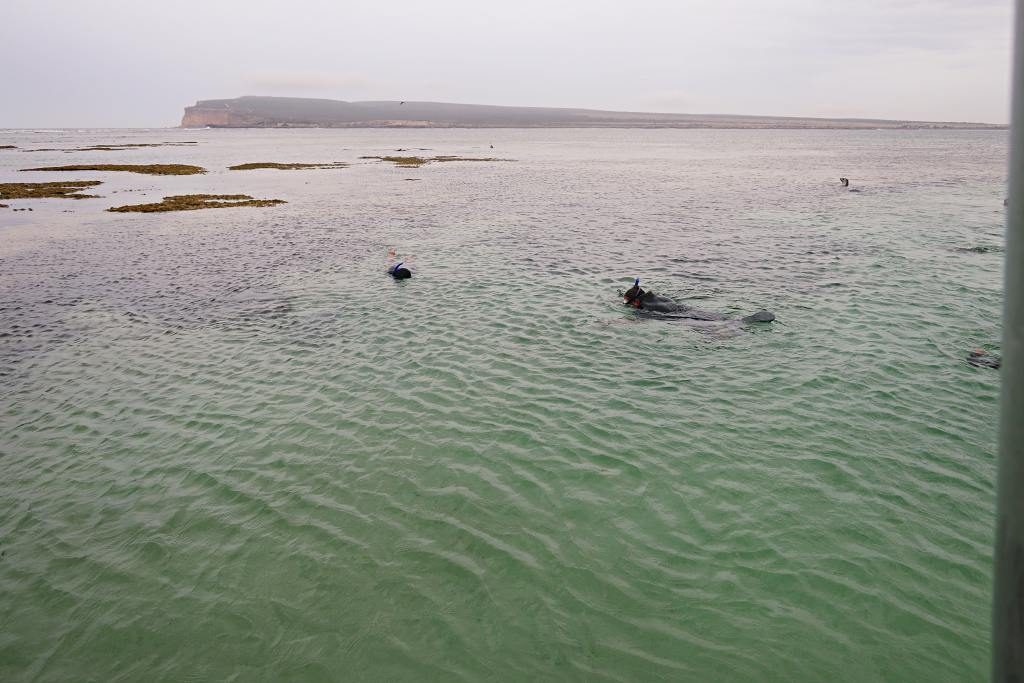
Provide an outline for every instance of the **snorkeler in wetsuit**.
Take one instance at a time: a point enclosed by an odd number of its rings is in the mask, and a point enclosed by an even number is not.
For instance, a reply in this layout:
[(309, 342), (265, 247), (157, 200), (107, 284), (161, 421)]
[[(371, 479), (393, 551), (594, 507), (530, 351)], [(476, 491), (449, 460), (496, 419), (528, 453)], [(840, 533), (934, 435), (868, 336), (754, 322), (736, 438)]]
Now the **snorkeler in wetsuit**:
[(646, 293), (639, 285), (639, 278), (635, 278), (634, 285), (624, 293), (624, 303), (638, 308), (642, 306), (641, 302), (642, 298)]
[(396, 279), (406, 279), (411, 278), (411, 271), (407, 268), (402, 267), (405, 261), (401, 261), (396, 264), (388, 268), (387, 273)]

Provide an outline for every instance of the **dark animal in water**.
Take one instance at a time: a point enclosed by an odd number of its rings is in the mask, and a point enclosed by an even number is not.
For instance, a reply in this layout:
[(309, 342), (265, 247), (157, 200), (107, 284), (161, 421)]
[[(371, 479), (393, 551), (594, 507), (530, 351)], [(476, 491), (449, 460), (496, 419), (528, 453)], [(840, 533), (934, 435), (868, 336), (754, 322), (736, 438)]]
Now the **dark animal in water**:
[(404, 262), (400, 262), (388, 268), (387, 273), (395, 279), (406, 279), (411, 278), (412, 274), (408, 268), (402, 267)]
[(851, 192), (860, 192), (860, 190), (855, 188), (851, 188), (849, 179), (844, 177), (840, 177), (841, 186)]
[(978, 245), (980, 246), (968, 247), (963, 247), (957, 248), (954, 250), (958, 252), (969, 253), (983, 254), (992, 253), (1000, 253), (1003, 251), (1003, 247), (996, 245)]
[(966, 360), (968, 364), (978, 367), (987, 367), (997, 369), (1001, 368), (1001, 357), (988, 353), (982, 349), (978, 348), (971, 351)]
[[(729, 320), (726, 316), (713, 312), (700, 310), (644, 290), (640, 288), (638, 278), (632, 287), (624, 293), (624, 303), (641, 310), (664, 314), (677, 318), (706, 321), (720, 321)], [(774, 314), (766, 310), (761, 310), (740, 319), (743, 323), (771, 322), (776, 319)]]

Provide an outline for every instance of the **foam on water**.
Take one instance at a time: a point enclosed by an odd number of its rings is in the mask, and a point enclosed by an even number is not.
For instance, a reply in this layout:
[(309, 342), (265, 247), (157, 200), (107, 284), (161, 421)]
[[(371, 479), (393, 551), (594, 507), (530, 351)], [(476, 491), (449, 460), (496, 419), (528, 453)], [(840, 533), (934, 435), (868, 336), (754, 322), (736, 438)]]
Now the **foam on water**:
[[(201, 145), (76, 154), (0, 152), (0, 182), (62, 179), (17, 168), (61, 163), (196, 163), (212, 170), (207, 176), (157, 178), (93, 173), (104, 199), (11, 201), (36, 211), (0, 214), (0, 680), (501, 680), (960, 681), (981, 679), (987, 670), (995, 431), (999, 374), (962, 361), (976, 345), (998, 351), (1005, 132), (882, 131), (207, 131), (6, 133), (0, 143), (40, 147), (188, 139)], [(657, 292), (735, 317), (767, 307), (779, 322), (742, 330), (640, 317), (616, 296), (637, 276)], [(105, 207), (191, 191), (287, 199), (280, 207), (146, 215), (106, 214)], [(405, 169), (357, 159), (403, 147), (470, 156), (490, 144), (515, 163), (448, 163)], [(222, 170), (244, 161), (354, 162), (345, 170), (245, 173)], [(384, 275), (386, 248), (415, 255), (416, 277), (396, 283)], [(860, 194), (840, 191), (837, 177), (849, 176)]]

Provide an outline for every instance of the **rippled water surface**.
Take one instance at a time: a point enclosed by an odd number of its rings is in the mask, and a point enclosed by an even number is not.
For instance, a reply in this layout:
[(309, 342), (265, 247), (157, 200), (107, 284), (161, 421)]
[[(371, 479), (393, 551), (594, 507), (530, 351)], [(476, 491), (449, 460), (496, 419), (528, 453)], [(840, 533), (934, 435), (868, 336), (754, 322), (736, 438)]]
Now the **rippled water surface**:
[[(0, 220), (0, 677), (4, 681), (360, 680), (817, 681), (969, 681), (986, 677), (998, 372), (962, 362), (972, 347), (998, 352), (1006, 132), (874, 131), (114, 131), (0, 131), (0, 143), (35, 149), (192, 139), (198, 146), (73, 153), (0, 150), (0, 182), (98, 179), (100, 200), (11, 200)], [(618, 299), (635, 275), (655, 291), (734, 318), (764, 307), (779, 316), (773, 325), (697, 324), (638, 316)], [(280, 207), (117, 215), (103, 209), (187, 192), (248, 194), (288, 201)], [(199, 163), (207, 176), (161, 177), (115, 173), (19, 173), (32, 165), (99, 163)], [(425, 147), (425, 154), (492, 156), (515, 161), (438, 163), (411, 170), (357, 157)], [(226, 165), (253, 161), (352, 162), (342, 170), (234, 172)], [(383, 274), (388, 246), (413, 263), (414, 278), (396, 283)], [(840, 190), (841, 174), (862, 192)]]

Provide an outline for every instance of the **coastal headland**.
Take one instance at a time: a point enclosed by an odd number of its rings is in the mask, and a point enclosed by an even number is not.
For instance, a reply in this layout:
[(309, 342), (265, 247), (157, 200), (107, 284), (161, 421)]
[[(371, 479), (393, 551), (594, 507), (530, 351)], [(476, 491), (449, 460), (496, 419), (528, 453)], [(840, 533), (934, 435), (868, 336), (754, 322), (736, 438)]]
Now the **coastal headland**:
[(792, 129), (1004, 129), (1006, 125), (970, 122), (938, 122), (872, 119), (721, 115), (627, 112), (569, 108), (524, 107), (406, 101), (352, 101), (283, 97), (245, 96), (232, 99), (201, 100), (185, 109), (181, 124), (184, 128), (567, 128)]

